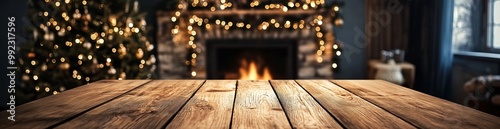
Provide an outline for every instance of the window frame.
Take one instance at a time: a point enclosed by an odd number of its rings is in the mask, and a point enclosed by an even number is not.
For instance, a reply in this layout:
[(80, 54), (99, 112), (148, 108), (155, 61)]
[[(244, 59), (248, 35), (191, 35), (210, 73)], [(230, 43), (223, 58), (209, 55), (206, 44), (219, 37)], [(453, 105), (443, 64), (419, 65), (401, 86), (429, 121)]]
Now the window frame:
[[(488, 16), (487, 19), (487, 26), (486, 24), (487, 30), (487, 34), (486, 47), (488, 52), (495, 53), (500, 53), (500, 46), (499, 48), (495, 48), (494, 46), (494, 42), (493, 37), (494, 39), (493, 32), (495, 26), (496, 26), (500, 27), (500, 23), (494, 23), (494, 2), (500, 2), (500, 0), (488, 0), (487, 11)], [(500, 37), (496, 37), (498, 38)]]

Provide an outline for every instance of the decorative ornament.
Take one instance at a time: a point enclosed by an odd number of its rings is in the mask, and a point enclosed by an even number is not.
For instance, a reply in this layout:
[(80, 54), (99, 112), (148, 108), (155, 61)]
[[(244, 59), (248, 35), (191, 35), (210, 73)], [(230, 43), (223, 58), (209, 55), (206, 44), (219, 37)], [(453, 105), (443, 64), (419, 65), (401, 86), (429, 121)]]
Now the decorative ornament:
[(47, 66), (44, 62), (44, 64), (42, 64), (41, 69), (42, 71), (46, 71), (47, 70)]
[(117, 25), (117, 21), (116, 16), (109, 16), (109, 22), (111, 25), (112, 26), (116, 26)]
[(150, 58), (150, 62), (152, 63), (156, 63), (156, 59), (154, 55), (151, 55)]
[(83, 14), (83, 15), (82, 19), (86, 21), (91, 21), (92, 19), (91, 15), (87, 13)]
[(116, 74), (116, 70), (112, 65), (108, 71), (108, 74), (112, 74), (112, 75)]
[(22, 77), (22, 80), (25, 81), (29, 81), (30, 77), (26, 74), (25, 73)]
[(89, 70), (91, 70), (89, 72), (93, 74), (98, 72), (99, 71), (99, 67), (98, 62), (96, 58), (94, 58), (93, 60), (92, 58), (92, 63)]
[(144, 54), (143, 50), (140, 48), (137, 50), (136, 57), (139, 59), (143, 58)]
[(142, 26), (146, 26), (147, 24), (145, 20), (146, 19), (141, 19), (141, 24)]
[(76, 19), (80, 19), (82, 15), (81, 14), (79, 10), (80, 9), (76, 9), (74, 15), (73, 13), (73, 18)]
[(65, 86), (61, 86), (60, 88), (59, 86), (59, 91), (61, 91), (61, 92), (66, 90)]
[[(36, 38), (38, 37), (38, 31), (33, 31), (33, 37)], [(43, 24), (42, 23), (42, 25), (43, 25)]]
[(133, 22), (131, 18), (129, 17), (126, 19), (126, 23), (128, 27), (133, 27)]
[(91, 21), (92, 20), (91, 16), (88, 11), (87, 6), (86, 5), (85, 8), (84, 13), (82, 19), (86, 21)]
[(58, 36), (62, 37), (63, 35), (64, 37), (65, 32), (66, 32), (64, 28), (62, 30), (61, 28), (59, 32), (58, 30)]
[(70, 64), (68, 63), (61, 63), (59, 66), (60, 69), (63, 70), (68, 70), (70, 68)]
[(335, 20), (334, 22), (335, 26), (341, 26), (345, 23), (344, 22), (341, 16), (338, 16)]
[(109, 26), (105, 25), (103, 26), (103, 30), (108, 30), (109, 28)]
[(120, 78), (125, 79), (126, 78), (126, 74), (127, 73), (123, 72), (120, 74)]
[(44, 39), (48, 41), (52, 41), (54, 38), (54, 34), (50, 32), (46, 32), (44, 36)]
[(88, 21), (85, 21), (85, 25), (83, 26), (82, 30), (87, 32), (88, 31), (89, 31)]
[(108, 35), (108, 40), (113, 40), (114, 36), (113, 38), (113, 35)]
[(134, 12), (138, 12), (139, 7), (138, 6), (138, 1), (136, 1), (138, 0), (134, 1), (134, 5), (133, 10)]
[(27, 56), (29, 57), (27, 58), (31, 58), (32, 59), (36, 57), (36, 54), (34, 52), (30, 52), (30, 54), (29, 52)]
[(146, 41), (146, 47), (148, 51), (152, 51), (154, 49), (154, 45), (151, 45), (149, 41)]
[(177, 8), (180, 10), (186, 10), (188, 7), (189, 6), (187, 2), (185, 1), (179, 1), (179, 5), (178, 3)]
[(130, 9), (129, 10), (130, 6), (129, 2), (130, 4), (129, 0), (127, 0), (125, 6), (125, 13), (128, 13)]
[(87, 42), (86, 41), (83, 45), (84, 48), (89, 49), (92, 47), (91, 43)]
[(120, 44), (119, 47), (118, 51), (120, 59), (121, 57), (122, 59), (124, 55), (125, 56), (127, 53), (127, 48), (122, 44)]

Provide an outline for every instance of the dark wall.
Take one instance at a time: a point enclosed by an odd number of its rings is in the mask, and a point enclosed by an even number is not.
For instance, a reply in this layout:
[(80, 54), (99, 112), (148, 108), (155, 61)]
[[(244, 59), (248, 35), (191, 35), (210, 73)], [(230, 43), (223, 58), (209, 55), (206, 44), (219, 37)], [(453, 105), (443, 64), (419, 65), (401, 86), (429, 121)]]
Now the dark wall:
[[(344, 0), (345, 4), (341, 9), (344, 20), (344, 25), (340, 27), (335, 27), (334, 31), (336, 38), (341, 41), (352, 46), (357, 46), (353, 43), (358, 42), (364, 44), (367, 42), (360, 37), (366, 34), (364, 33), (365, 27), (365, 11), (364, 0)], [(348, 56), (341, 54), (339, 68), (340, 66), (340, 71), (335, 73), (334, 76), (335, 79), (358, 79), (367, 78), (367, 67), (368, 67), (365, 56), (365, 47), (356, 47), (358, 53), (355, 53)], [(347, 51), (344, 47), (344, 53)], [(362, 31), (355, 31), (360, 30)]]
[[(27, 0), (0, 0), (0, 9), (1, 13), (0, 18), (0, 32), (1, 38), (0, 36), (2, 52), (0, 55), (0, 109), (4, 109), (7, 105), (6, 104), (9, 96), (8, 92), (9, 80), (8, 76), (6, 76), (7, 72), (7, 43), (7, 39), (8, 17), (15, 17), (16, 31), (16, 40), (17, 38), (16, 44), (20, 44), (18, 43), (23, 40), (21, 36), (22, 34), (23, 19), (27, 11), (27, 6), (28, 8)], [(15, 73), (18, 74), (20, 73)]]

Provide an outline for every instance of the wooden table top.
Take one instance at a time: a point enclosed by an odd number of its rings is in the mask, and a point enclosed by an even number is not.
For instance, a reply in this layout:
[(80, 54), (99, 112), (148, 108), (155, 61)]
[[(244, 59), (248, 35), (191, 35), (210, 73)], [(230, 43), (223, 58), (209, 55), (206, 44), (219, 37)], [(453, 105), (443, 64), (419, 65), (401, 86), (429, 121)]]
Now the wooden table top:
[(0, 128), (59, 128), (63, 129), (78, 128), (183, 128), (189, 129), (196, 128), (255, 128), (259, 129), (270, 128), (396, 128), (483, 128), (500, 129), (500, 118), (457, 104), (380, 80), (282, 80), (260, 81), (228, 80), (147, 80), (106, 80), (96, 82), (18, 106), (16, 110), (15, 122), (8, 120), (9, 114), (5, 111), (1, 112)]

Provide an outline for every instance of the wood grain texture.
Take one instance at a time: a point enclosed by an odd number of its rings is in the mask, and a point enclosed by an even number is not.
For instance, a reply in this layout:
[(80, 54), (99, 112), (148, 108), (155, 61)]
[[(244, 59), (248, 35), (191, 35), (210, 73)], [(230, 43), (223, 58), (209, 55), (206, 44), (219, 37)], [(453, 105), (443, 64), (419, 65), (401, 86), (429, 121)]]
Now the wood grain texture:
[(284, 109), (291, 123), (293, 128), (299, 129), (314, 128), (325, 128), (342, 129), (341, 125), (326, 111), (303, 89), (293, 80), (272, 80), (271, 83), (280, 99)]
[(232, 122), (232, 128), (239, 129), (263, 129), (267, 128), (282, 129), (286, 129), (291, 128), (286, 116), (283, 110), (277, 97), (268, 81), (260, 80), (259, 81), (253, 80), (239, 80), (238, 83), (234, 107)]
[(410, 122), (420, 128), (485, 128), (496, 129), (500, 128), (500, 118), (457, 104), (403, 87), (387, 82), (379, 80), (334, 80), (333, 82), (361, 97), (381, 107), (405, 120)]
[(236, 84), (236, 80), (207, 80), (204, 84), (198, 91), (179, 112), (166, 128), (173, 129), (194, 129), (198, 128), (200, 129), (215, 128), (220, 129), (225, 128), (229, 128), (231, 119), (233, 105), (235, 94)]
[(317, 100), (321, 105), (338, 119), (345, 127), (350, 128), (399, 128), (409, 129), (411, 128), (416, 128), (410, 124), (374, 105), (330, 82), (326, 80), (297, 80), (297, 82)]
[(9, 114), (6, 112), (1, 112), (0, 115), (2, 119), (0, 119), (0, 129), (11, 128), (21, 129), (28, 128), (47, 128), (58, 123), (105, 102), (137, 87), (145, 83), (149, 82), (149, 80), (126, 80), (122, 81), (114, 80), (103, 80), (69, 90), (56, 95), (46, 97), (42, 99), (21, 105), (16, 108), (16, 121), (12, 122), (6, 119)]
[(167, 80), (163, 81), (153, 81), (108, 103), (94, 109), (76, 118), (57, 127), (62, 129), (77, 128), (142, 128), (146, 129), (153, 128), (161, 128), (188, 100), (201, 85), (205, 81), (201, 80)]

